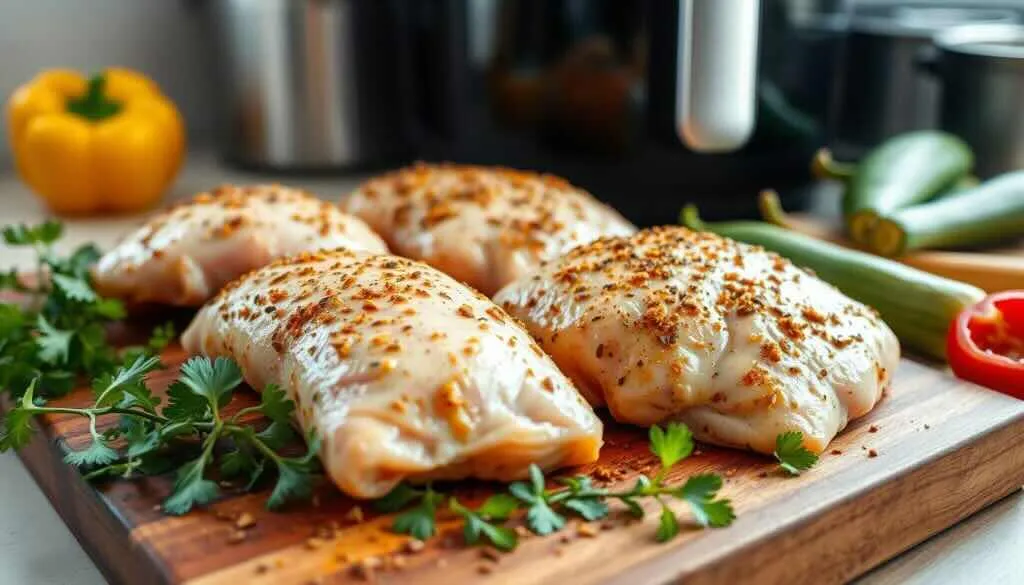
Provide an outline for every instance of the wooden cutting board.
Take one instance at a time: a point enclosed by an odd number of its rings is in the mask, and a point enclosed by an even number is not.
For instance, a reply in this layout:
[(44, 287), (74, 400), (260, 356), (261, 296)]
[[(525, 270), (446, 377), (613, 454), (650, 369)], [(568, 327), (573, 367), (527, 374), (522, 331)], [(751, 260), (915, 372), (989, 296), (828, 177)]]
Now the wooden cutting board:
[[(704, 530), (686, 527), (678, 539), (665, 545), (653, 542), (656, 514), (638, 522), (617, 513), (595, 532), (577, 527), (548, 537), (525, 537), (516, 551), (491, 561), (477, 548), (463, 547), (458, 529), (450, 525), (418, 553), (404, 552), (405, 538), (388, 532), (389, 517), (375, 518), (364, 505), (365, 521), (353, 521), (355, 504), (326, 483), (318, 486), (315, 499), (275, 513), (262, 509), (266, 493), (228, 495), (215, 504), (182, 517), (164, 517), (157, 506), (169, 491), (170, 477), (115, 481), (93, 487), (61, 461), (61, 443), (78, 448), (87, 434), (83, 419), (55, 416), (45, 419), (36, 438), (20, 457), (67, 524), (109, 580), (114, 584), (185, 583), (196, 585), (343, 583), (364, 581), (351, 565), (370, 555), (384, 560), (385, 567), (374, 574), (377, 582), (402, 584), (525, 583), (619, 583), (628, 585), (670, 583), (837, 583), (849, 580), (1024, 485), (1024, 402), (965, 383), (927, 365), (904, 359), (885, 398), (871, 415), (856, 421), (836, 439), (817, 467), (797, 479), (783, 476), (768, 458), (706, 445), (672, 472), (674, 480), (705, 470), (725, 475), (724, 494), (733, 500), (739, 518), (729, 528)], [(655, 466), (643, 430), (608, 423), (600, 464), (585, 470), (618, 470), (614, 484), (626, 484)], [(477, 502), (499, 486), (466, 482), (440, 488)], [(165, 362), (176, 366), (152, 376), (153, 387), (163, 389), (184, 357), (180, 347), (167, 351)], [(242, 542), (230, 543), (236, 518), (245, 512), (256, 520)], [(82, 406), (89, 402), (89, 391), (82, 389), (54, 403)], [(231, 407), (237, 408), (255, 403), (253, 396), (242, 391)]]

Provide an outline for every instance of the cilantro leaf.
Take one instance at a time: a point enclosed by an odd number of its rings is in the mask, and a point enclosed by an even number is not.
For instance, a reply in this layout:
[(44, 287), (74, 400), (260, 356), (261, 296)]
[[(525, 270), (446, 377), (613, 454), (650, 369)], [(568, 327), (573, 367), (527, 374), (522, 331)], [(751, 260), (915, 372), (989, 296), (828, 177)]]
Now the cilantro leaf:
[(220, 460), (220, 472), (223, 477), (230, 478), (238, 477), (251, 472), (257, 463), (255, 458), (245, 450), (240, 448), (228, 452), (223, 455)]
[(418, 505), (395, 517), (392, 528), (395, 532), (410, 535), (421, 540), (425, 540), (431, 537), (436, 531), (436, 507), (443, 497), (428, 486), (423, 493)]
[(262, 441), (269, 447), (276, 450), (281, 448), (295, 440), (296, 435), (291, 426), (285, 422), (274, 421), (262, 431), (256, 434), (256, 437)]
[(160, 359), (153, 357), (138, 356), (131, 364), (121, 367), (112, 374), (104, 374), (94, 380), (93, 385), (93, 391), (96, 398), (96, 407), (102, 407), (120, 403), (129, 396), (129, 403), (124, 406), (138, 404), (149, 412), (155, 412), (158, 400), (145, 385), (142, 381), (144, 376), (160, 366)]
[(169, 321), (154, 328), (146, 345), (152, 355), (159, 355), (176, 337), (176, 330), (173, 322)]
[(493, 524), (484, 519), (480, 508), (475, 512), (461, 505), (453, 496), (449, 501), (449, 508), (464, 520), (463, 531), (464, 538), (467, 544), (474, 545), (479, 543), (483, 537), (498, 549), (505, 551), (513, 550), (517, 545), (517, 536), (514, 530), (504, 526)]
[(544, 480), (543, 475), (538, 466), (532, 463), (529, 470), (531, 483), (515, 482), (509, 486), (509, 492), (515, 497), (528, 505), (526, 517), (526, 522), (531, 531), (539, 535), (545, 535), (557, 531), (565, 525), (565, 518), (554, 510), (548, 503), (544, 487)]
[(8, 245), (15, 246), (40, 245), (48, 246), (60, 238), (63, 232), (62, 224), (55, 221), (49, 220), (41, 224), (31, 227), (24, 224), (7, 226), (2, 230), (3, 239)]
[(309, 497), (312, 492), (312, 484), (308, 467), (302, 463), (294, 460), (285, 459), (280, 461), (277, 466), (278, 476), (272, 492), (267, 501), (267, 507), (273, 509), (279, 508), (287, 502), (294, 499), (301, 499)]
[(96, 315), (112, 321), (123, 319), (126, 315), (126, 311), (124, 305), (121, 301), (114, 299), (100, 298), (92, 306), (92, 310)]
[(261, 403), (259, 409), (266, 417), (273, 421), (288, 424), (295, 407), (295, 403), (287, 397), (286, 392), (276, 385), (270, 384), (265, 388), (261, 394)]
[(202, 357), (192, 357), (180, 369), (180, 381), (194, 393), (205, 398), (214, 410), (224, 405), (230, 398), (232, 390), (242, 382), (241, 370), (236, 363), (228, 359), (219, 357), (212, 361), (208, 358)]
[(668, 469), (691, 454), (694, 447), (692, 436), (689, 430), (684, 424), (673, 422), (668, 424), (664, 430), (659, 426), (655, 425), (651, 427), (649, 432), (650, 448), (653, 453), (659, 457), (663, 469)]
[(607, 492), (593, 488), (590, 476), (579, 476), (575, 477), (563, 478), (559, 481), (568, 486), (569, 496), (563, 500), (563, 504), (566, 508), (575, 512), (580, 516), (589, 521), (596, 520), (607, 516), (609, 509), (607, 505), (601, 498), (605, 496)]
[(31, 423), (32, 417), (32, 413), (21, 408), (11, 408), (6, 414), (0, 426), (0, 453), (12, 449), (16, 450), (25, 446), (30, 442), (34, 428)]
[(512, 512), (516, 510), (519, 506), (519, 500), (508, 494), (503, 494), (499, 493), (493, 495), (486, 499), (476, 511), (479, 515), (490, 520), (505, 520), (509, 518)]
[(658, 542), (666, 542), (674, 538), (678, 535), (679, 529), (678, 521), (675, 515), (668, 506), (663, 505), (661, 514), (659, 520), (659, 525), (657, 529), (655, 537)]
[(308, 498), (312, 492), (312, 484), (311, 473), (315, 466), (314, 459), (319, 450), (320, 444), (319, 438), (311, 431), (307, 437), (307, 453), (301, 457), (293, 458), (279, 458), (275, 460), (278, 472), (278, 477), (272, 492), (267, 501), (267, 507), (273, 509), (278, 508), (290, 500)]
[(171, 495), (163, 503), (164, 512), (174, 515), (182, 515), (191, 510), (194, 506), (206, 504), (217, 498), (220, 493), (216, 483), (203, 478), (204, 469), (208, 461), (204, 453), (204, 455), (182, 466), (178, 471)]
[(374, 510), (384, 513), (388, 513), (395, 512), (405, 507), (411, 503), (423, 497), (424, 491), (415, 489), (405, 483), (400, 483), (384, 496), (373, 501), (372, 506)]
[(645, 511), (635, 499), (631, 497), (621, 497), (620, 501), (627, 506), (627, 509), (631, 516), (635, 518), (643, 518), (645, 515)]
[(94, 436), (89, 446), (81, 450), (73, 450), (67, 449), (64, 457), (64, 461), (69, 464), (76, 467), (89, 467), (109, 464), (119, 459), (119, 454), (98, 437)]
[(71, 340), (76, 332), (58, 329), (52, 325), (41, 313), (37, 318), (37, 326), (39, 333), (35, 340), (39, 350), (39, 359), (46, 363), (53, 364), (66, 363), (69, 355)]
[(789, 474), (794, 476), (814, 466), (818, 460), (818, 456), (805, 448), (803, 444), (803, 434), (798, 431), (791, 431), (777, 435), (774, 456), (779, 462), (780, 467)]
[(183, 420), (187, 419), (198, 420), (205, 419), (209, 412), (209, 405), (203, 397), (195, 393), (181, 381), (174, 381), (167, 389), (168, 402), (161, 413), (165, 416), (176, 420)]
[(723, 482), (720, 476), (713, 474), (701, 474), (690, 477), (684, 485), (675, 492), (676, 497), (680, 498), (688, 503), (697, 523), (704, 527), (721, 527), (729, 525), (735, 517), (731, 504), (727, 499), (714, 499)]
[(73, 277), (58, 273), (52, 274), (52, 280), (58, 289), (70, 300), (89, 303), (97, 300), (98, 296), (86, 280), (82, 278)]
[(609, 512), (608, 505), (594, 496), (589, 498), (573, 498), (567, 499), (564, 503), (565, 507), (575, 512), (587, 521), (591, 521), (603, 518), (607, 516)]

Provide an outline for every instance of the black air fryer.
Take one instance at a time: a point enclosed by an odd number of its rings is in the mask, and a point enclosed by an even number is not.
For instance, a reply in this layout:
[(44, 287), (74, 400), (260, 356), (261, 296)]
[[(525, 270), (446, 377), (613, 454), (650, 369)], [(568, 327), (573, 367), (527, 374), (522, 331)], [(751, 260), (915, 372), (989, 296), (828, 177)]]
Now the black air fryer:
[[(556, 173), (587, 189), (639, 224), (673, 223), (683, 202), (697, 202), (706, 217), (754, 215), (755, 194), (769, 186), (788, 192), (809, 180), (808, 164), (814, 149), (822, 143), (821, 129), (841, 36), (836, 15), (790, 11), (786, 6), (802, 4), (771, 0), (431, 0), (394, 4), (410, 33), (405, 39), (408, 99), (415, 124), (415, 152), (420, 159), (503, 165)], [(800, 201), (791, 193), (787, 205), (799, 207)]]

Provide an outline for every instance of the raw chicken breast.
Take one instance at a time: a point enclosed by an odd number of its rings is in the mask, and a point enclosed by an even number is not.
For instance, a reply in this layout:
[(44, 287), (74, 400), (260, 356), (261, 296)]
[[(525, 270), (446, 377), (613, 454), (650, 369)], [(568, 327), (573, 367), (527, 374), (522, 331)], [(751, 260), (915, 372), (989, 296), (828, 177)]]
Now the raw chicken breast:
[(572, 247), (604, 236), (632, 234), (636, 229), (615, 211), (599, 202), (587, 193), (554, 176), (505, 169), (468, 166), (419, 164), (369, 181), (340, 202), (341, 208), (363, 219), (383, 236), (394, 253), (425, 262), (490, 295), (506, 284), (537, 269), (541, 261), (559, 256)]
[(210, 298), (232, 279), (281, 257), (305, 251), (340, 247), (386, 253), (386, 245), (364, 222), (305, 192), (277, 185), (239, 187), (227, 185), (197, 196), (189, 203), (178, 205), (156, 216), (102, 257), (93, 272), (97, 289), (106, 296), (123, 298), (131, 302), (148, 302), (184, 306), (198, 306)]
[(606, 405), (617, 420), (646, 426), (674, 419), (686, 423), (700, 440), (772, 453), (777, 433), (801, 430), (808, 448), (820, 453), (849, 420), (865, 415), (878, 401), (900, 358), (897, 338), (872, 310), (846, 297), (836, 289), (765, 249), (676, 226), (643, 230), (632, 237), (608, 238), (574, 249), (533, 276), (513, 283), (495, 297), (497, 302), (519, 318), (594, 406)]
[(322, 439), (321, 457), (330, 476), (341, 489), (354, 497), (373, 498), (385, 494), (402, 480), (473, 477), (505, 481), (526, 476), (530, 462), (547, 469), (595, 461), (601, 442), (602, 424), (574, 387), (517, 323), (488, 299), (424, 264), (396, 257), (340, 250), (301, 256), (279, 262), (238, 279), (201, 310), (182, 338), (185, 348), (192, 353), (233, 358), (240, 364), (246, 380), (255, 388), (278, 383), (296, 401), (298, 421), (304, 430), (315, 429)]

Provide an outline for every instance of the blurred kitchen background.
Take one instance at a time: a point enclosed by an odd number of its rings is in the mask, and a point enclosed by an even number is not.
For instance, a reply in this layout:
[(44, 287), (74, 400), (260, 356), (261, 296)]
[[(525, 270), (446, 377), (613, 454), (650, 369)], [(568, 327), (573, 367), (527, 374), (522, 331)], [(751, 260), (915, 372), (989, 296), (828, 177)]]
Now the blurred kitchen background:
[[(152, 2), (122, 0), (6, 2), (0, 10), (0, 93), (7, 95), (40, 70), (60, 66), (92, 72), (113, 64), (135, 69), (156, 80), (187, 120), (189, 153), (213, 152), (233, 168), (256, 169), (279, 181), (308, 174), (348, 176), (420, 159), (499, 164), (554, 172), (588, 188), (640, 223), (673, 222), (682, 200), (698, 200), (707, 216), (753, 214), (752, 193), (767, 186), (781, 189), (789, 206), (801, 206), (813, 151), (829, 144), (840, 157), (854, 158), (886, 137), (915, 128), (943, 127), (964, 135), (977, 154), (982, 177), (1024, 166), (1024, 37), (1012, 24), (1024, 20), (1024, 0), (932, 0), (895, 2), (843, 0), (761, 0), (719, 0), (731, 16), (680, 16), (677, 0), (167, 0)], [(988, 62), (958, 62), (932, 43), (932, 36), (955, 24), (984, 23), (1010, 26), (993, 38), (964, 36)], [(728, 128), (688, 128), (679, 104), (688, 101), (689, 116), (736, 122)], [(0, 163), (11, 165), (8, 144), (2, 141)]]

